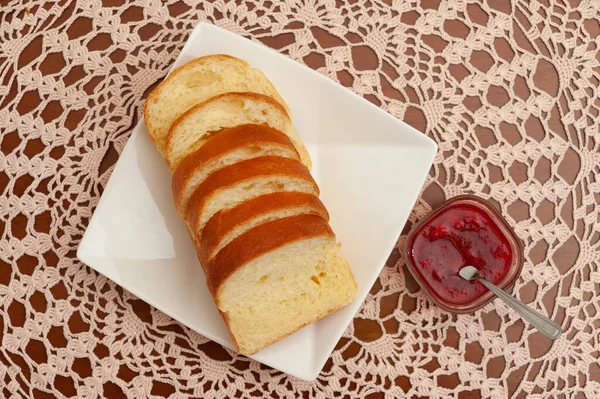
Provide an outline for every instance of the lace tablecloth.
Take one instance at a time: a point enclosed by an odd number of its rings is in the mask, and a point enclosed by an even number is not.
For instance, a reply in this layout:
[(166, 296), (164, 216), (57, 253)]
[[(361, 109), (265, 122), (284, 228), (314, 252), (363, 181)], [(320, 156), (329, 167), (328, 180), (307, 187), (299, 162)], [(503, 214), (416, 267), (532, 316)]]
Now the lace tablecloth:
[[(155, 1), (92, 0), (78, 1), (0, 1), (0, 263), (0, 396), (8, 398), (94, 397), (156, 397), (387, 398), (410, 397), (455, 398), (600, 398), (600, 137), (598, 120), (600, 107), (600, 2), (593, 0), (406, 1), (402, 0), (204, 1)], [(197, 22), (206, 20), (277, 50), (340, 83), (436, 140), (441, 146), (422, 196), (410, 217), (409, 226), (448, 197), (471, 192), (493, 200), (525, 244), (526, 263), (513, 291), (520, 299), (563, 324), (565, 335), (552, 345), (498, 300), (472, 315), (452, 316), (433, 305), (410, 277), (399, 249), (394, 250), (375, 286), (316, 381), (300, 381), (227, 350), (194, 333), (78, 262), (74, 254), (117, 158), (139, 118), (145, 95), (163, 78)]]

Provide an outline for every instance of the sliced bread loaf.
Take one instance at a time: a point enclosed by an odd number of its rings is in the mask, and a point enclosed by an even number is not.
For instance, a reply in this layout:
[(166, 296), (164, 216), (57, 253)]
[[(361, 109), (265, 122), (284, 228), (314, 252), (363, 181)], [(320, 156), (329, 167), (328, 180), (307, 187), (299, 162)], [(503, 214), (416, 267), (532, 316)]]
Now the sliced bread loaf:
[(277, 192), (263, 195), (244, 202), (233, 208), (217, 212), (205, 225), (200, 242), (199, 258), (202, 264), (208, 263), (221, 249), (243, 233), (261, 224), (274, 220), (296, 215), (309, 214), (320, 216), (325, 220), (329, 220), (328, 212), (319, 198), (311, 194), (295, 192)]
[(174, 121), (169, 130), (166, 143), (166, 158), (172, 171), (175, 170), (185, 157), (206, 143), (210, 138), (223, 129), (244, 124), (263, 124), (280, 131), (286, 134), (294, 144), (304, 164), (310, 168), (310, 159), (307, 151), (293, 126), (285, 108), (272, 98), (262, 94), (243, 92), (231, 92), (215, 96), (191, 108)]
[(266, 126), (249, 124), (251, 125), (242, 125), (227, 129), (220, 132), (209, 140), (201, 147), (183, 159), (173, 174), (172, 189), (175, 204), (181, 216), (185, 218), (185, 212), (189, 198), (200, 184), (213, 172), (238, 162), (262, 156), (277, 156), (298, 160), (299, 156), (289, 138), (281, 132)]
[(238, 351), (243, 354), (252, 354), (349, 303), (356, 292), (357, 287), (348, 264), (340, 252), (333, 233), (326, 220), (316, 215), (298, 215), (275, 220), (256, 226), (235, 239), (222, 249), (206, 267), (207, 283), (226, 322)]
[(300, 162), (289, 158), (270, 156), (265, 156), (236, 163), (221, 169), (211, 174), (198, 187), (188, 202), (186, 209), (186, 221), (199, 238), (203, 228), (210, 218), (220, 210), (233, 208), (243, 202), (262, 195), (274, 192), (288, 191), (309, 193), (318, 196), (319, 190), (308, 169)]
[(309, 172), (310, 160), (305, 148), (291, 124), (289, 108), (265, 75), (238, 58), (217, 54), (196, 59), (173, 71), (150, 95), (145, 105), (144, 118), (150, 136), (174, 173), (172, 189), (177, 208), (185, 222), (205, 272), (208, 287), (227, 325), (238, 351), (244, 354), (252, 354), (347, 304), (355, 294), (357, 287), (349, 267), (341, 252), (329, 224), (327, 211), (318, 199), (319, 189)]
[(160, 84), (151, 92), (146, 101), (144, 111), (144, 119), (150, 136), (163, 156), (165, 156), (167, 134), (171, 125), (176, 119), (190, 108), (216, 95), (231, 91), (254, 92), (270, 96), (282, 105), (289, 112), (286, 104), (272, 84), (261, 71), (253, 68), (246, 62), (237, 58), (221, 54), (216, 54), (197, 58), (176, 69)]

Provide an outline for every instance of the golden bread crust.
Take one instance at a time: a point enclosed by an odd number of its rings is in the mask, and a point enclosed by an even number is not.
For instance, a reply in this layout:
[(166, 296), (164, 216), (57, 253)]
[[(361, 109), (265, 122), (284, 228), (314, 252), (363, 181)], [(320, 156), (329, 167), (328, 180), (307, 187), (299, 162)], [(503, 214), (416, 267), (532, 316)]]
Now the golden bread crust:
[(291, 123), (288, 113), (284, 107), (277, 101), (266, 95), (250, 92), (226, 92), (228, 93), (223, 93), (210, 98), (192, 107), (181, 115), (171, 124), (166, 140), (167, 146), (164, 153), (169, 154), (171, 151), (171, 139), (174, 132), (189, 116), (199, 111), (204, 107), (208, 106), (212, 103), (228, 98), (251, 98), (258, 101), (266, 103), (275, 107), (286, 116), (287, 120)]
[(185, 209), (180, 209), (180, 198), (183, 191), (187, 184), (189, 178), (192, 177), (197, 170), (204, 167), (212, 161), (228, 153), (244, 147), (252, 147), (263, 144), (272, 144), (287, 148), (299, 157), (297, 151), (289, 138), (284, 134), (267, 126), (247, 124), (223, 130), (209, 140), (201, 147), (191, 154), (184, 158), (175, 171), (173, 175), (172, 184), (172, 191), (175, 204), (181, 214), (185, 215)]
[(271, 221), (257, 226), (249, 230), (235, 239), (221, 250), (217, 255), (204, 266), (209, 290), (218, 304), (218, 293), (221, 286), (231, 275), (241, 267), (260, 256), (297, 241), (316, 237), (327, 236), (334, 238), (335, 236), (329, 225), (327, 220), (315, 215), (297, 215)]
[(263, 195), (244, 202), (234, 208), (220, 211), (213, 216), (207, 223), (202, 231), (198, 253), (201, 264), (208, 263), (210, 256), (219, 244), (234, 228), (262, 215), (275, 211), (301, 207), (311, 210), (304, 214), (311, 214), (319, 216), (328, 221), (329, 215), (325, 207), (318, 197), (308, 193), (292, 192), (276, 192)]
[(317, 185), (312, 177), (308, 168), (299, 161), (287, 158), (274, 156), (264, 156), (239, 162), (216, 171), (207, 177), (194, 192), (187, 205), (186, 210), (186, 219), (196, 234), (200, 234), (199, 227), (199, 219), (204, 207), (204, 203), (214, 194), (218, 191), (227, 188), (244, 181), (262, 177), (272, 176), (295, 177), (306, 180), (312, 184), (316, 195), (320, 192)]

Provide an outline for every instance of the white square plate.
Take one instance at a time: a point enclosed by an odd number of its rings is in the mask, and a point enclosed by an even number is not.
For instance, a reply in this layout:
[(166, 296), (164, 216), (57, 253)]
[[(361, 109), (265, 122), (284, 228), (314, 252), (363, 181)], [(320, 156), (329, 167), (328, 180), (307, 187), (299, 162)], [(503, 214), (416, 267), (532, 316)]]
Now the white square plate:
[[(265, 73), (291, 108), (294, 123), (313, 160), (313, 175), (321, 189), (321, 198), (331, 214), (331, 223), (358, 283), (358, 295), (350, 305), (259, 352), (251, 358), (301, 379), (312, 380), (317, 377), (336, 344), (370, 290), (395, 244), (422, 187), (437, 150), (435, 142), (352, 92), (314, 71), (264, 46), (207, 23), (200, 23), (192, 33), (173, 68), (200, 56), (218, 53), (230, 54), (245, 60)], [(171, 195), (171, 173), (148, 137), (144, 123), (140, 121), (123, 151), (79, 247), (77, 256), (80, 260), (155, 307), (194, 330), (228, 348), (234, 348), (227, 330), (205, 285), (205, 279), (186, 229), (175, 209)]]

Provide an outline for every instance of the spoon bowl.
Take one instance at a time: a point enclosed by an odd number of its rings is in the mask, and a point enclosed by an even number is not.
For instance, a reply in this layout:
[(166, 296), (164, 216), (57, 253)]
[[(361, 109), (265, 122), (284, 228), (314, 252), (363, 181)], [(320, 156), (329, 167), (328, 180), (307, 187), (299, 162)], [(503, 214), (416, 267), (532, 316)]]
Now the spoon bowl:
[(460, 269), (459, 274), (463, 279), (468, 280), (472, 280), (479, 276), (478, 270), (475, 267), (471, 266), (464, 266), (464, 267)]

